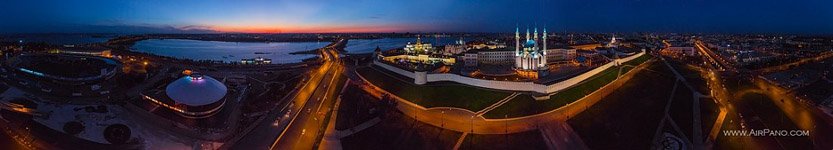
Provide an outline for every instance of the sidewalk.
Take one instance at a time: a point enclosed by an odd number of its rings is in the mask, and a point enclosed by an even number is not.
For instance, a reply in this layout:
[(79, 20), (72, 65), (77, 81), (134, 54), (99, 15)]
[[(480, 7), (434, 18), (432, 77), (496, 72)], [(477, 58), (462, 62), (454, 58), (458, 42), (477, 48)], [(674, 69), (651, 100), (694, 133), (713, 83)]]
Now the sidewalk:
[(487, 107), (480, 111), (476, 112), (477, 116), (481, 116), (486, 113), (508, 102), (509, 102), (509, 100), (513, 99), (521, 94), (517, 92), (514, 93), (499, 101), (494, 104)]
[(582, 140), (576, 132), (565, 122), (557, 121), (559, 122), (555, 122), (547, 124), (540, 129), (541, 134), (547, 142), (548, 147), (551, 149), (558, 149), (581, 150), (585, 150), (589, 149)]
[(331, 118), (328, 124), (321, 142), (318, 147), (318, 149), (327, 150), (341, 150), (342, 148), (340, 140), (341, 137), (338, 135), (338, 131), (336, 130), (335, 129), (335, 124), (337, 117), (338, 112), (337, 107), (338, 109), (341, 102), (341, 98), (338, 98), (333, 108), (335, 108), (331, 114)]

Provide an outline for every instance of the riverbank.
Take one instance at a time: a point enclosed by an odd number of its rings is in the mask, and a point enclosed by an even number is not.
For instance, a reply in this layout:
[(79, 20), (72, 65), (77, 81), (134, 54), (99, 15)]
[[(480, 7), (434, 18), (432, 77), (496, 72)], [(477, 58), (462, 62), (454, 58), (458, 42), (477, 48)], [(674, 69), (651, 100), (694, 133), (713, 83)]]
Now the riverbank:
[[(307, 54), (319, 54), (321, 49), (322, 48), (315, 48), (317, 49), (302, 51), (292, 52), (288, 54), (296, 55)], [(342, 44), (340, 45), (336, 45), (335, 48), (341, 52), (345, 52), (344, 49), (345, 48), (347, 44)], [(343, 39), (345, 43), (349, 42), (349, 39)], [(326, 46), (325, 47), (329, 46), (333, 44), (335, 44), (335, 42), (332, 43)]]
[(144, 53), (180, 59), (184, 59), (201, 62), (210, 63), (241, 64), (243, 60), (248, 59), (263, 58), (265, 64), (282, 64), (302, 62), (305, 60), (315, 59), (318, 55), (317, 53), (313, 54), (289, 54), (291, 53), (303, 50), (316, 49), (332, 44), (329, 42), (276, 42), (272, 43), (254, 42), (224, 42), (193, 40), (171, 39), (164, 40), (160, 39), (150, 39), (135, 43), (128, 51)]

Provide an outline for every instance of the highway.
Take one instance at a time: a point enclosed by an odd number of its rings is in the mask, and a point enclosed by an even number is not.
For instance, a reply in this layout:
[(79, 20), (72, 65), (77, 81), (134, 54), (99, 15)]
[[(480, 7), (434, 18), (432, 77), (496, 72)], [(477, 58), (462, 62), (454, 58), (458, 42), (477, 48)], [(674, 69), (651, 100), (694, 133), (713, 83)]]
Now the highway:
[(339, 95), (340, 81), (346, 78), (342, 75), (344, 67), (338, 55), (338, 51), (334, 48), (329, 47), (321, 50), (324, 57), (324, 65), (316, 71), (317, 78), (312, 79), (308, 84), (313, 85), (299, 91), (298, 96), (293, 100), (296, 105), (296, 109), (292, 109), (293, 115), (289, 120), (286, 129), (281, 132), (270, 147), (270, 149), (314, 149), (315, 145), (320, 141), (329, 120), (325, 119), (328, 113), (332, 110), (333, 103)]
[[(319, 129), (312, 126), (320, 125), (323, 115), (317, 112), (325, 112), (331, 109), (331, 105), (320, 105), (323, 104), (328, 104), (335, 92), (326, 92), (336, 90), (337, 86), (330, 86), (335, 84), (343, 69), (341, 61), (338, 57), (336, 48), (340, 45), (346, 44), (346, 40), (340, 40), (335, 43), (321, 49), (321, 56), (323, 63), (320, 67), (309, 72), (309, 77), (291, 98), (289, 103), (272, 111), (247, 134), (228, 149), (291, 149), (300, 148), (311, 149), (316, 140), (306, 139), (315, 134)], [(308, 135), (303, 139), (298, 138), (303, 135)], [(304, 142), (296, 142), (301, 140), (308, 140)], [(331, 97), (324, 98), (326, 95)]]

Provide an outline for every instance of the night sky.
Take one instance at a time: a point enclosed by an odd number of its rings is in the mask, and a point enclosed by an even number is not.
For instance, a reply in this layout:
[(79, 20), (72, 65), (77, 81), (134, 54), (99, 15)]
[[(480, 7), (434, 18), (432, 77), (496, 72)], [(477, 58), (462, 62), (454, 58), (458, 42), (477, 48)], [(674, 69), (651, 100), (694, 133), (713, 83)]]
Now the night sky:
[(550, 31), (565, 32), (688, 32), (739, 33), (794, 33), (833, 34), (833, 1), (829, 0), (549, 0), (456, 0), (346, 0), (330, 1), (308, 0), (236, 1), (229, 0), (215, 1), (184, 0), (180, 1), (156, 0), (56, 0), (52, 1), (36, 0), (15, 0), (11, 2), (4, 0), (0, 5), (0, 33), (189, 33), (212, 32), (278, 33), (367, 32), (513, 32), (515, 25), (547, 27)]

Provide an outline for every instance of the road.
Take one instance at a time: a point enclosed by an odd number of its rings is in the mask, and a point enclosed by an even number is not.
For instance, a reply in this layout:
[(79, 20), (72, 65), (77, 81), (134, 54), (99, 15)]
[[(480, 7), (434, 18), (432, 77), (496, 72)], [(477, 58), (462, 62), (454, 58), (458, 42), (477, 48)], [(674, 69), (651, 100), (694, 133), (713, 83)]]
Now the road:
[[(825, 117), (823, 113), (809, 106), (799, 100), (788, 90), (766, 82), (759, 76), (741, 76), (740, 78), (728, 80), (721, 73), (721, 71), (727, 71), (738, 72), (733, 67), (708, 49), (700, 40), (695, 42), (697, 47), (703, 55), (703, 59), (706, 63), (700, 72), (710, 79), (706, 80), (711, 91), (711, 95), (720, 103), (721, 114), (716, 122), (717, 124), (708, 137), (718, 143), (722, 143), (720, 147), (725, 148), (729, 147), (734, 148), (754, 149), (769, 148), (787, 149), (791, 145), (782, 145), (787, 141), (794, 140), (794, 138), (780, 137), (750, 137), (746, 136), (734, 137), (727, 137), (717, 138), (722, 130), (739, 129), (748, 130), (750, 126), (761, 126), (765, 127), (773, 125), (761, 121), (755, 117), (761, 115), (756, 112), (762, 110), (738, 109), (745, 108), (743, 104), (739, 104), (740, 97), (750, 92), (763, 94), (769, 97), (775, 105), (779, 107), (781, 112), (793, 122), (798, 129), (810, 131), (810, 139), (813, 143), (814, 147), (820, 149), (830, 149), (833, 145), (828, 142), (822, 142), (833, 140), (830, 136), (833, 131), (830, 123), (831, 119)], [(782, 70), (788, 68), (787, 66), (796, 65), (829, 57), (829, 54), (819, 56), (810, 58), (806, 58), (799, 61), (764, 69), (763, 73), (770, 70)], [(733, 80), (743, 80), (738, 82), (747, 82), (744, 80), (751, 80), (754, 88), (740, 89), (733, 91), (726, 88), (726, 81), (733, 82)]]
[(717, 101), (721, 111), (708, 137), (707, 146), (705, 146), (714, 148), (715, 144), (732, 145), (727, 147), (739, 148), (737, 147), (757, 149), (764, 148), (761, 140), (751, 137), (734, 137), (728, 138), (724, 137), (718, 138), (722, 133), (721, 130), (732, 129), (745, 129), (744, 121), (732, 100), (733, 98), (731, 92), (726, 88), (721, 71), (726, 71), (727, 68), (731, 68), (728, 71), (736, 71), (734, 68), (719, 56), (711, 51), (702, 41), (698, 40), (695, 43), (695, 48), (698, 49), (704, 63), (703, 68), (695, 67), (702, 70), (699, 71), (703, 77), (709, 77), (706, 80), (708, 86), (710, 90), (709, 94)]
[[(732, 145), (727, 147), (739, 148), (758, 149), (764, 148), (761, 140), (751, 137), (742, 136), (738, 137), (718, 137), (723, 134), (722, 130), (746, 129), (745, 125), (743, 125), (744, 121), (732, 100), (732, 94), (728, 90), (722, 80), (724, 80), (718, 72), (716, 68), (697, 68), (703, 70), (697, 71), (704, 75), (700, 75), (709, 78), (705, 80), (710, 90), (710, 94), (717, 102), (720, 111), (717, 119), (713, 125), (706, 142), (706, 147), (715, 148), (715, 144)], [(713, 65), (705, 65), (708, 66), (713, 67)], [(774, 145), (766, 145), (770, 147)]]
[[(336, 48), (340, 45), (345, 44), (346, 40), (340, 40), (322, 49), (321, 57), (324, 62), (320, 67), (309, 72), (309, 77), (291, 98), (291, 102), (271, 112), (245, 136), (228, 149), (275, 149), (279, 147), (300, 145), (305, 144), (309, 144), (300, 147), (312, 147), (311, 143), (298, 143), (293, 141), (302, 139), (297, 139), (298, 135), (306, 135), (315, 131), (305, 128), (316, 124), (322, 119), (316, 115), (311, 115), (312, 110), (316, 110), (320, 107), (320, 111), (330, 110), (330, 107), (322, 107), (322, 100), (329, 100), (333, 98), (322, 98), (326, 95), (333, 95), (332, 92), (324, 92), (338, 86), (329, 86), (335, 84), (335, 77), (340, 76), (342, 68), (341, 60), (338, 57)], [(310, 122), (308, 119), (314, 119)], [(316, 142), (311, 139), (310, 142)]]
[(786, 70), (799, 65), (816, 62), (822, 61), (828, 59), (828, 58), (833, 57), (833, 52), (825, 52), (817, 56), (805, 58), (790, 63), (782, 64), (775, 66), (764, 68), (755, 71), (762, 73), (768, 73)]
[(735, 69), (732, 64), (727, 61), (722, 57), (720, 55), (716, 54), (710, 49), (701, 41), (699, 40), (694, 41), (695, 45), (695, 46), (700, 52), (703, 55), (706, 62), (711, 62), (713, 66), (711, 67), (714, 69), (718, 69), (721, 71), (726, 70), (735, 71)]
[(344, 67), (338, 55), (338, 51), (334, 48), (326, 48), (321, 50), (325, 61), (321, 68), (315, 72), (321, 75), (319, 80), (310, 80), (311, 86), (299, 92), (299, 96), (294, 101), (298, 109), (293, 109), (294, 115), (290, 120), (286, 128), (275, 140), (270, 149), (313, 149), (320, 140), (325, 130), (329, 120), (325, 119), (327, 115), (332, 109), (333, 103), (338, 96), (339, 87), (340, 82), (345, 78), (342, 74)]
[[(814, 148), (819, 149), (833, 149), (833, 136), (833, 119), (820, 110), (811, 105), (806, 102), (808, 100), (803, 100), (788, 89), (769, 83), (760, 77), (752, 81), (754, 85), (759, 88), (761, 93), (769, 97), (772, 102), (779, 107), (782, 112), (801, 130), (806, 130), (810, 132), (810, 139), (813, 143)], [(738, 96), (746, 91), (740, 91)]]

